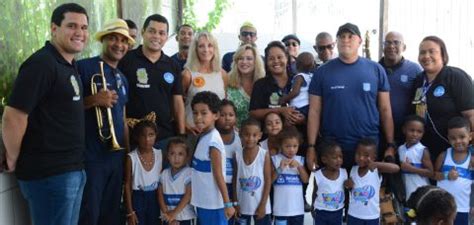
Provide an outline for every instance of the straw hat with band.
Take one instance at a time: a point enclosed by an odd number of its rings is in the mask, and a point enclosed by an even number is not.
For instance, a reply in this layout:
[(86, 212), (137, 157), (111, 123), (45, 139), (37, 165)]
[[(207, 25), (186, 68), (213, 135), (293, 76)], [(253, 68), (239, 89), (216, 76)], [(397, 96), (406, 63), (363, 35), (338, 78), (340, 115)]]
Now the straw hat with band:
[(114, 33), (120, 34), (124, 36), (128, 39), (128, 43), (132, 45), (135, 44), (135, 40), (129, 35), (128, 27), (125, 21), (117, 18), (118, 19), (113, 19), (107, 22), (104, 26), (101, 31), (97, 32), (95, 35), (95, 39), (98, 41), (102, 41), (103, 37), (109, 34)]

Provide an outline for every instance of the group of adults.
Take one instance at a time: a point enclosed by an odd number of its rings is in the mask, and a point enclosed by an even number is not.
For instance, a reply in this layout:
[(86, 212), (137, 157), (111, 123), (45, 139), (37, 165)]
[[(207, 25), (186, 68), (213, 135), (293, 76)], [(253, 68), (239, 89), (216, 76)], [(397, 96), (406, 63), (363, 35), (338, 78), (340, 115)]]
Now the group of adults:
[[(193, 124), (190, 103), (196, 93), (205, 90), (214, 91), (219, 97), (232, 100), (237, 107), (237, 116), (239, 122), (250, 116), (261, 120), (270, 112), (281, 113), (287, 125), (297, 125), (306, 134), (307, 166), (310, 170), (316, 168), (316, 141), (322, 138), (334, 138), (343, 146), (345, 167), (352, 166), (356, 141), (364, 137), (372, 137), (378, 140), (381, 132), (386, 155), (394, 155), (396, 146), (403, 142), (400, 127), (405, 116), (413, 113), (414, 103), (426, 120), (426, 132), (423, 141), (434, 157), (449, 146), (446, 140), (446, 124), (450, 117), (461, 115), (469, 119), (474, 125), (474, 102), (471, 78), (462, 70), (448, 65), (448, 53), (444, 43), (439, 37), (429, 36), (423, 39), (419, 47), (419, 65), (404, 58), (402, 54), (406, 47), (402, 34), (395, 32), (388, 33), (383, 43), (384, 56), (379, 63), (360, 57), (358, 53), (362, 40), (358, 26), (349, 23), (339, 26), (335, 42), (329, 33), (323, 32), (317, 35), (314, 46), (320, 63), (314, 73), (309, 89), (309, 113), (307, 117), (291, 107), (278, 104), (280, 98), (290, 91), (295, 69), (292, 65), (299, 52), (300, 41), (296, 35), (285, 36), (282, 41), (272, 41), (266, 46), (263, 59), (256, 48), (257, 28), (250, 23), (244, 23), (239, 31), (239, 48), (235, 51), (224, 55), (222, 64), (217, 40), (211, 33), (202, 32), (195, 35), (191, 26), (182, 24), (177, 32), (179, 52), (169, 58), (162, 50), (168, 39), (169, 25), (166, 18), (157, 14), (149, 16), (139, 30), (144, 42), (132, 51), (135, 39), (129, 29), (131, 25), (120, 19), (109, 20), (94, 38), (103, 44), (100, 55), (75, 62), (75, 55), (83, 50), (89, 35), (87, 11), (77, 3), (59, 5), (53, 12), (51, 22), (51, 39), (21, 65), (12, 93), (3, 115), (3, 138), (6, 149), (6, 171), (15, 172), (22, 194), (28, 202), (33, 224), (92, 224), (118, 224), (121, 190), (124, 151), (111, 151), (108, 143), (102, 141), (97, 128), (96, 107), (110, 108), (118, 144), (126, 149), (130, 146), (125, 117), (141, 118), (153, 111), (157, 114), (158, 136), (156, 146), (163, 147), (169, 137), (180, 135), (198, 135), (201, 131)], [(106, 83), (94, 78), (97, 73), (103, 73)], [(97, 86), (98, 92), (92, 91), (91, 82)], [(339, 55), (334, 58), (336, 45)], [(418, 87), (421, 92), (415, 96)]]

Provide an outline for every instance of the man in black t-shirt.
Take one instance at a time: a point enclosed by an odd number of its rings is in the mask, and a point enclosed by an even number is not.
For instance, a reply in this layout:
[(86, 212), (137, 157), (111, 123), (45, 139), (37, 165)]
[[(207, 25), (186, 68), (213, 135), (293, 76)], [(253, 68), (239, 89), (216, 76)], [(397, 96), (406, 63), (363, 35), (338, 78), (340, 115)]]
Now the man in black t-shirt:
[(136, 118), (141, 118), (153, 111), (157, 116), (156, 122), (158, 129), (158, 137), (155, 147), (162, 148), (168, 138), (177, 134), (185, 134), (183, 91), (182, 90), (181, 77), (178, 66), (173, 62), (171, 58), (164, 54), (162, 48), (168, 39), (168, 32), (169, 28), (167, 19), (159, 14), (155, 14), (148, 17), (145, 21), (141, 32), (143, 40), (143, 44), (136, 49), (129, 51), (125, 57), (121, 60), (118, 67), (125, 75), (129, 83), (129, 100), (127, 104), (127, 117)]
[(80, 78), (77, 72), (74, 57), (78, 53), (85, 47), (88, 36), (88, 17), (85, 9), (79, 5), (72, 3), (60, 5), (53, 12), (51, 22), (51, 40), (42, 48), (29, 57), (21, 66), (8, 103), (5, 109), (3, 117), (3, 139), (5, 143), (8, 171), (15, 171), (21, 192), (28, 202), (33, 224), (55, 224), (59, 225), (68, 224), (77, 224), (81, 200), (86, 177), (83, 169), (84, 139), (84, 111)]

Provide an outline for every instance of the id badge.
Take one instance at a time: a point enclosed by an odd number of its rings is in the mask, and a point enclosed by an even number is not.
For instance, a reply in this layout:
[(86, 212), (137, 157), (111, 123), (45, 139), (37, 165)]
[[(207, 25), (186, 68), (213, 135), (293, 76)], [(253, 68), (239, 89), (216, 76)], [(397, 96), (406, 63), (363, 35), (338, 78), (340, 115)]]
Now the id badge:
[(420, 102), (422, 103), (416, 104), (416, 114), (421, 117), (424, 118), (425, 118), (426, 112), (427, 112), (427, 108), (426, 103)]
[(420, 104), (422, 102), (423, 92), (423, 88), (418, 88), (416, 91), (415, 96), (412, 102), (412, 104)]

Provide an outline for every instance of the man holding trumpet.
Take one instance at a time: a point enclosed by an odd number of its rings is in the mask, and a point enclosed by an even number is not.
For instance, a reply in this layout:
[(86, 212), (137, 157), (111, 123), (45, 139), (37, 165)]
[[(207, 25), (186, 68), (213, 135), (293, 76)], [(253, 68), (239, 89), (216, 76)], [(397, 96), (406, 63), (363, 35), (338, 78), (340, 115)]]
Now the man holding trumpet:
[(86, 142), (85, 161), (85, 169), (87, 177), (80, 213), (79, 224), (95, 225), (100, 224), (119, 224), (120, 218), (120, 203), (122, 188), (124, 150), (129, 148), (128, 131), (125, 121), (125, 108), (128, 98), (128, 82), (122, 73), (117, 68), (118, 63), (127, 52), (129, 47), (136, 43), (129, 34), (126, 22), (121, 19), (114, 19), (109, 21), (104, 25), (103, 29), (95, 34), (95, 40), (102, 42), (102, 50), (99, 56), (78, 61), (78, 68), (84, 89), (85, 125), (85, 138)]

